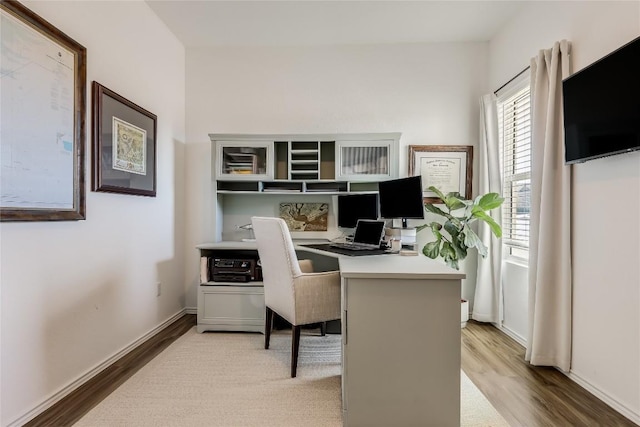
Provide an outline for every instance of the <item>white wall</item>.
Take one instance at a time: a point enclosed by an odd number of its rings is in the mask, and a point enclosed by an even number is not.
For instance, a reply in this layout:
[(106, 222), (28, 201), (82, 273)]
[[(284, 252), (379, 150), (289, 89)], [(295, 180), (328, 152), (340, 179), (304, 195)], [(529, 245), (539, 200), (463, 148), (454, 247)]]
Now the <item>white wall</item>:
[[(573, 263), (574, 281), (573, 304), (573, 351), (571, 377), (637, 423), (640, 421), (640, 152), (591, 161), (573, 166)], [(531, 2), (490, 42), (490, 81), (492, 87), (497, 88), (526, 66), (539, 49), (550, 48), (555, 40), (567, 39), (572, 42), (573, 68), (575, 72), (640, 35), (640, 2)]]
[[(75, 222), (0, 223), (2, 304), (1, 313), (2, 426), (20, 424), (50, 403), (49, 398), (183, 309), (185, 302), (183, 244), (184, 133), (185, 49), (143, 2), (47, 2), (25, 1), (24, 4), (87, 48), (87, 81), (86, 220)], [(91, 163), (91, 99), (90, 84), (93, 79), (157, 115), (157, 194), (156, 198), (90, 192)], [(156, 284), (162, 282), (162, 295), (156, 298)]]
[[(470, 43), (466, 44), (414, 44), (299, 48), (293, 47), (269, 48), (209, 48), (187, 49), (187, 158), (194, 161), (188, 165), (188, 186), (190, 190), (187, 247), (188, 251), (197, 244), (213, 239), (213, 221), (217, 220), (211, 208), (212, 187), (210, 164), (205, 160), (210, 154), (208, 133), (354, 133), (401, 132), (399, 169), (401, 177), (407, 175), (407, 147), (412, 144), (455, 145), (478, 145), (478, 99), (487, 89), (487, 43)], [(196, 306), (197, 254), (193, 249), (187, 265), (186, 279), (190, 289), (187, 306)], [(475, 278), (475, 258), (471, 258), (463, 294), (465, 298), (472, 299)], [(248, 218), (252, 212), (239, 213)]]
[(526, 264), (512, 260), (507, 260), (502, 262), (502, 283), (503, 317), (501, 327), (502, 331), (506, 333), (522, 345), (526, 346), (528, 335), (528, 267)]

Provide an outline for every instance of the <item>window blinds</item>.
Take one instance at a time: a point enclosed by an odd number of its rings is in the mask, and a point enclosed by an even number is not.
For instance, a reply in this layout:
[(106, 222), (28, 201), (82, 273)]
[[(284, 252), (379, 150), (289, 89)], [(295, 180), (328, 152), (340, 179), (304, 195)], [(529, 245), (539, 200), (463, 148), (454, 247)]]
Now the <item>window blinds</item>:
[(531, 123), (530, 92), (529, 85), (526, 84), (507, 95), (498, 99), (498, 117), (499, 135), (501, 146), (501, 162), (503, 174), (503, 195), (505, 199), (503, 206), (503, 241), (506, 245), (521, 248), (528, 248), (529, 242), (530, 209), (531, 199), (530, 177), (531, 165)]

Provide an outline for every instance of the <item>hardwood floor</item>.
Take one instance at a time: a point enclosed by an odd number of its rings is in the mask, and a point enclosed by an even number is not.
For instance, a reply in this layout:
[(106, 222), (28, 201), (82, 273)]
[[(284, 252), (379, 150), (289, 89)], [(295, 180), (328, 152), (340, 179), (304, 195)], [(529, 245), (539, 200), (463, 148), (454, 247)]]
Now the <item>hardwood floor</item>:
[[(462, 369), (510, 424), (515, 427), (608, 426), (639, 427), (590, 394), (554, 368), (534, 367), (524, 361), (524, 349), (516, 342), (490, 325), (470, 321), (462, 331)], [(185, 315), (147, 342), (114, 364), (26, 425), (32, 427), (71, 426), (85, 414), (180, 336), (195, 325), (195, 315)]]
[(524, 359), (525, 349), (512, 339), (491, 325), (470, 321), (462, 331), (462, 369), (511, 426), (535, 427), (542, 426), (556, 427), (565, 426), (613, 426), (636, 427), (637, 425), (618, 413), (571, 380), (555, 368), (530, 366)]

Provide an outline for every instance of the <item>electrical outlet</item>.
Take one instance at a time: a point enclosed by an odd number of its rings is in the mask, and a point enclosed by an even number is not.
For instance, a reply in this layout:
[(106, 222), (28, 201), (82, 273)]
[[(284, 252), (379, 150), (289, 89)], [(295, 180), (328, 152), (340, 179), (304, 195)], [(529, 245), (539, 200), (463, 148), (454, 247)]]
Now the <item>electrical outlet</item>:
[(161, 296), (162, 290), (162, 286), (161, 282), (157, 282), (157, 297)]

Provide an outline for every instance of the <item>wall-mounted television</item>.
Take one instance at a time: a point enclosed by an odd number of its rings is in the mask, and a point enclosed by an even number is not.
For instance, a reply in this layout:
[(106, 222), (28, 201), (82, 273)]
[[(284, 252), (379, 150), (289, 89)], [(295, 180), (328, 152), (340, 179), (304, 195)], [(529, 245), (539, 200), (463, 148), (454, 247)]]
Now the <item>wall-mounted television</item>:
[(338, 201), (337, 223), (339, 227), (348, 228), (355, 228), (358, 219), (369, 219), (374, 220), (378, 219), (378, 195), (375, 193), (364, 193), (360, 194), (338, 195)]
[(570, 164), (640, 149), (640, 37), (639, 37), (564, 80), (562, 84), (565, 139), (565, 162)]
[(424, 206), (421, 179), (420, 175), (411, 177), (378, 182), (380, 202), (380, 213), (382, 218), (389, 219), (403, 219), (403, 227), (406, 227), (406, 219), (423, 219), (425, 211)]

